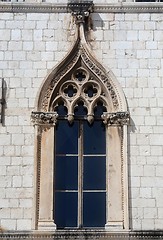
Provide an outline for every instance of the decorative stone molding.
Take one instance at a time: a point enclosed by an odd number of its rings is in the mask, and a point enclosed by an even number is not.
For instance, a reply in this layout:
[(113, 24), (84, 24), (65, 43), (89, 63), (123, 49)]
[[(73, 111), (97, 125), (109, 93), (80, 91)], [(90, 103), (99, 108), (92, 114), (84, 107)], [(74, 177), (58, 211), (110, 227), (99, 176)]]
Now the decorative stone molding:
[(114, 125), (120, 125), (120, 126), (124, 125), (128, 125), (129, 123), (129, 121), (130, 117), (129, 112), (118, 112), (114, 113), (104, 113), (102, 116), (103, 119), (105, 124), (108, 124), (109, 126)]
[(75, 16), (76, 20), (77, 23), (84, 22), (87, 17), (89, 16), (90, 12), (94, 11), (93, 10), (93, 1), (89, 1), (85, 0), (84, 1), (76, 0), (77, 1), (72, 0), (68, 0), (68, 10), (70, 10), (71, 11), (73, 16)]
[(32, 112), (31, 115), (31, 120), (34, 125), (55, 125), (57, 121), (58, 114), (55, 112)]
[(122, 231), (114, 233), (114, 232), (108, 233), (110, 232), (102, 231), (96, 231), (98, 230), (90, 231), (83, 231), (85, 230), (76, 232), (72, 231), (57, 231), (54, 233), (49, 233), (39, 232), (35, 233), (31, 232), (19, 232), (15, 233), (9, 232), (10, 233), (5, 232), (1, 234), (0, 235), (0, 239), (6, 240), (8, 239), (12, 240), (19, 239), (31, 239), (36, 240), (34, 239), (41, 240), (45, 240), (45, 239), (49, 240), (54, 239), (52, 240), (65, 239), (75, 240), (77, 239), (81, 240), (90, 239), (99, 239), (108, 240), (110, 239), (119, 240), (123, 239), (128, 240), (139, 240), (148, 239), (152, 240), (161, 239), (163, 238), (163, 232), (161, 231)]
[[(132, 3), (127, 3), (105, 4), (96, 4), (94, 7), (94, 12), (99, 13), (162, 13), (163, 11), (163, 4), (158, 2), (154, 3), (153, 2), (147, 3), (138, 3), (130, 2)], [(26, 13), (66, 13), (67, 11), (67, 5), (65, 4), (42, 3), (28, 3), (24, 2), (22, 3), (0, 2), (0, 12), (10, 12), (17, 13), (15, 12)]]

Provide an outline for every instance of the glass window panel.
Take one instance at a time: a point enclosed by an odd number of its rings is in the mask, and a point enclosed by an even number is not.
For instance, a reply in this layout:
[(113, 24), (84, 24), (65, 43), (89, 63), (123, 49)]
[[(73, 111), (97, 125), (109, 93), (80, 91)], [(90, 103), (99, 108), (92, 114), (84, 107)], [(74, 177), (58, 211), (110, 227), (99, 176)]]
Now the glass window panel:
[(81, 116), (79, 117), (83, 116), (86, 116), (87, 114), (87, 108), (85, 107), (83, 102), (82, 101), (78, 103), (78, 106), (76, 106), (74, 112), (76, 117), (77, 116)]
[(84, 190), (105, 190), (106, 188), (106, 162), (105, 164), (106, 157), (84, 157), (84, 177), (83, 175), (84, 181)]
[(69, 121), (59, 121), (56, 130), (56, 153), (59, 154), (77, 154), (78, 150), (78, 124), (79, 123), (75, 122), (71, 125), (67, 122)]
[(77, 193), (67, 192), (56, 192), (55, 197), (55, 217), (54, 217), (57, 228), (76, 227), (77, 227), (77, 202), (78, 200)]
[(89, 125), (87, 121), (83, 121), (84, 125), (84, 154), (105, 154), (106, 150), (106, 142), (105, 129), (104, 124), (100, 121), (96, 121), (91, 125)]
[(95, 117), (102, 117), (100, 116), (104, 113), (102, 112), (107, 112), (107, 110), (105, 106), (104, 107), (102, 102), (99, 102), (96, 107), (95, 106), (94, 113)]
[(56, 177), (55, 175), (56, 183), (55, 181), (56, 186), (56, 190), (77, 190), (78, 188), (78, 158), (76, 157), (62, 157), (57, 156), (56, 158), (56, 162), (55, 166), (56, 170)]
[(106, 218), (106, 209), (105, 211), (106, 205), (106, 193), (101, 193), (97, 192), (91, 193), (93, 192), (85, 192), (83, 196), (84, 200), (83, 205), (83, 227), (103, 227), (105, 226)]

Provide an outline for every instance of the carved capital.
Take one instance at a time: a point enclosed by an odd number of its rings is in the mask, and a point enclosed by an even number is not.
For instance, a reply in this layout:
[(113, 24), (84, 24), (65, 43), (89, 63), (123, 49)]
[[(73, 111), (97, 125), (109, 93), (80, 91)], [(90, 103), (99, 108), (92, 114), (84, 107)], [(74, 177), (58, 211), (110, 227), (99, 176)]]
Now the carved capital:
[(129, 117), (129, 112), (125, 111), (127, 112), (123, 112), (107, 113), (107, 112), (102, 115), (102, 117), (104, 124), (108, 124), (109, 126), (114, 125), (127, 125), (129, 124), (129, 120), (130, 116)]
[(34, 125), (45, 125), (43, 126), (52, 125), (54, 126), (55, 124), (56, 126), (58, 114), (55, 112), (32, 112), (31, 115), (31, 120)]
[(82, 0), (69, 0), (68, 3), (68, 8), (72, 13), (73, 17), (74, 15), (76, 19), (76, 23), (86, 22), (85, 21), (85, 20), (93, 10), (93, 1), (84, 0), (80, 1)]

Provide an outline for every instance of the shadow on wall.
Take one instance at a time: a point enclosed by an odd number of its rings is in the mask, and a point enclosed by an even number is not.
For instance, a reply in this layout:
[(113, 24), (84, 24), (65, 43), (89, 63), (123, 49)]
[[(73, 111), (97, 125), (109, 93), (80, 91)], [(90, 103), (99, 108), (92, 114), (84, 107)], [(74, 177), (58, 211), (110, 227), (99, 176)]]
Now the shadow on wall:
[(104, 26), (104, 22), (98, 13), (93, 13), (90, 18), (90, 24), (89, 22), (90, 27), (93, 31), (97, 31), (98, 29), (102, 29)]
[(130, 149), (131, 145), (130, 136), (131, 133), (135, 133), (137, 129), (134, 122), (132, 118), (130, 118), (130, 123), (128, 127), (128, 141), (127, 139), (128, 143), (127, 141), (128, 151), (128, 176), (129, 198), (129, 227), (132, 231), (133, 227), (132, 209), (132, 195), (131, 180), (131, 153)]

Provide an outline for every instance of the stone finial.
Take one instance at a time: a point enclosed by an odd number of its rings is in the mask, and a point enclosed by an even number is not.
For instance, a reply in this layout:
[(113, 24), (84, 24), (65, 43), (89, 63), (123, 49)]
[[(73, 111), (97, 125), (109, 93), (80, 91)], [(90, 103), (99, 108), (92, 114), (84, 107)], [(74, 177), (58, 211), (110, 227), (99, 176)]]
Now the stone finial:
[(86, 22), (85, 21), (85, 20), (89, 15), (92, 11), (93, 13), (93, 1), (83, 0), (68, 0), (68, 8), (72, 13), (73, 17), (74, 15), (76, 19), (76, 23)]

